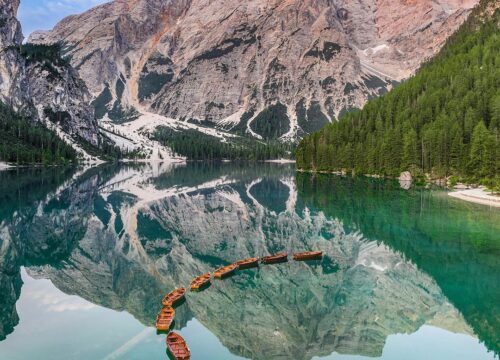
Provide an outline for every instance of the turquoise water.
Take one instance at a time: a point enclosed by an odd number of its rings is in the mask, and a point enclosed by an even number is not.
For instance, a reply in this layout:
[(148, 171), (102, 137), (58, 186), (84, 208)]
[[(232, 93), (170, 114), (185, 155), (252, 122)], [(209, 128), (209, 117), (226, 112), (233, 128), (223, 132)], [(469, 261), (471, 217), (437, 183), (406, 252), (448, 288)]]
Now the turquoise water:
[(175, 326), (188, 342), (194, 359), (445, 359), (497, 359), (500, 351), (500, 211), (451, 199), (442, 190), (402, 189), (395, 182), (368, 179), (296, 174), (291, 166), (192, 163), (185, 166), (109, 165), (91, 169), (42, 169), (0, 172), (0, 359), (167, 359), (164, 335), (157, 335), (153, 325), (162, 295), (176, 287), (186, 286), (193, 277), (239, 259), (281, 251), (324, 250), (325, 256), (321, 262), (279, 264), (241, 272), (199, 293), (188, 293), (187, 302), (177, 309)]

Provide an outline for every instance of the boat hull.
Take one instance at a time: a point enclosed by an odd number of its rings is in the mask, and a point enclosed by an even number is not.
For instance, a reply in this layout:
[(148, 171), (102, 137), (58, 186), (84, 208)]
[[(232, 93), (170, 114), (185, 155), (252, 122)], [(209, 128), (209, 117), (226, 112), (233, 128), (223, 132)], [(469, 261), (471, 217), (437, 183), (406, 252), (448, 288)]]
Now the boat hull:
[(186, 290), (185, 288), (181, 288), (174, 291), (165, 296), (162, 301), (163, 306), (169, 306), (171, 307), (181, 303), (185, 300), (185, 294)]
[(257, 267), (259, 263), (259, 259), (255, 257), (256, 258), (250, 258), (239, 261), (234, 264), (237, 266), (237, 268), (241, 270), (246, 269)]
[(164, 332), (168, 332), (173, 324), (175, 316), (175, 312), (173, 308), (163, 308), (157, 316), (156, 321), (156, 327), (157, 331)]
[(233, 275), (237, 268), (237, 266), (236, 264), (232, 264), (221, 268), (215, 271), (214, 274), (214, 278), (218, 279), (222, 279), (229, 276)]
[(178, 360), (190, 360), (190, 350), (182, 337), (176, 333), (171, 333), (167, 335), (166, 343), (168, 351), (172, 358)]
[(204, 290), (208, 288), (211, 284), (211, 282), (208, 282), (201, 285), (197, 286), (195, 286), (191, 287), (191, 290), (197, 292), (203, 291)]
[(309, 253), (300, 253), (294, 254), (293, 258), (294, 258), (295, 261), (301, 261), (314, 260), (318, 260), (322, 259), (323, 255), (323, 253), (321, 252), (311, 252)]
[(278, 255), (267, 256), (262, 258), (262, 263), (267, 264), (272, 264), (283, 263), (288, 261), (288, 255), (286, 254), (276, 254)]
[(204, 275), (194, 279), (190, 284), (190, 286), (191, 290), (196, 291), (203, 289), (209, 286), (211, 282), (211, 276), (210, 274), (206, 274)]

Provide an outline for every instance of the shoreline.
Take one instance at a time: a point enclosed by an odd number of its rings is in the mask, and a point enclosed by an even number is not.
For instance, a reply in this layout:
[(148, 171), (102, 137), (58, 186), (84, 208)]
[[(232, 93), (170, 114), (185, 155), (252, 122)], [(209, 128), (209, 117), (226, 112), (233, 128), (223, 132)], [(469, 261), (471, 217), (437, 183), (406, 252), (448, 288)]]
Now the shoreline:
[[(477, 204), (496, 208), (500, 208), (500, 196), (496, 196), (489, 194), (483, 186), (479, 188), (459, 190), (456, 189), (449, 192), (446, 194), (449, 196), (459, 200)], [(295, 171), (303, 173), (320, 174), (342, 176), (348, 175), (344, 172), (340, 171), (335, 172), (331, 171), (316, 171), (310, 170), (298, 169)], [(365, 175), (354, 175), (357, 176), (361, 176), (380, 179), (394, 180), (398, 180), (398, 178), (387, 177), (376, 175)], [(436, 182), (428, 181), (427, 184), (434, 184), (446, 188), (445, 186), (441, 185)]]
[(285, 159), (270, 159), (263, 162), (267, 163), (284, 164), (295, 164), (296, 162), (295, 160)]
[[(478, 188), (474, 189), (457, 190), (448, 192), (448, 196), (464, 201), (496, 208), (500, 208), (500, 196), (494, 196), (486, 192), (484, 188)], [(14, 166), (4, 162), (0, 162), (0, 171), (12, 169), (20, 167), (30, 167), (25, 165)], [(273, 160), (266, 160), (265, 163), (286, 164), (296, 163), (292, 160), (282, 159), (275, 159)], [(168, 162), (178, 164), (186, 163), (186, 161), (149, 161), (146, 159), (141, 159), (140, 163), (155, 162), (160, 162), (158, 163)], [(336, 175), (345, 175), (344, 173), (338, 172), (314, 172), (318, 173)], [(123, 159), (119, 161), (123, 163), (138, 162), (137, 160), (125, 160)], [(298, 172), (312, 172), (301, 169), (297, 169)], [(101, 165), (91, 163), (90, 166)], [(51, 166), (61, 166), (59, 165), (48, 165)], [(40, 167), (40, 165), (35, 165), (35, 167)], [(367, 176), (371, 178), (375, 176)]]
[(10, 169), (14, 167), (10, 165), (9, 164), (4, 162), (0, 162), (0, 171)]
[(244, 162), (269, 163), (278, 164), (294, 164), (296, 160), (282, 159), (274, 159), (257, 161), (245, 160), (212, 160), (208, 161), (204, 160), (191, 160), (181, 157), (175, 157), (177, 158), (161, 159), (129, 159), (125, 158), (114, 161), (100, 160), (102, 161), (81, 161), (75, 163), (65, 164), (11, 164), (0, 161), (0, 171), (24, 168), (37, 168), (60, 167), (71, 165), (93, 167), (97, 167), (103, 164), (109, 163), (138, 164), (163, 164), (184, 165), (190, 162), (208, 162), (219, 161), (225, 163), (231, 163), (243, 161)]
[(448, 195), (452, 197), (460, 200), (482, 205), (490, 206), (491, 207), (500, 208), (500, 196), (495, 196), (491, 195), (481, 188), (471, 189), (449, 192)]

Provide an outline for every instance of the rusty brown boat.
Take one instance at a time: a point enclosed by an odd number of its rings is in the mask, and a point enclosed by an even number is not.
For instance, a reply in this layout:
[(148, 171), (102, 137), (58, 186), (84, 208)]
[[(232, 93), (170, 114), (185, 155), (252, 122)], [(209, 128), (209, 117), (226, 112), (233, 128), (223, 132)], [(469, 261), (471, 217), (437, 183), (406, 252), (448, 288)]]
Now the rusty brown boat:
[(288, 254), (283, 252), (284, 253), (273, 254), (275, 255), (266, 256), (262, 258), (262, 263), (267, 264), (271, 264), (280, 263), (288, 261)]
[(158, 331), (169, 331), (170, 327), (171, 327), (175, 317), (175, 310), (171, 307), (164, 307), (157, 316), (156, 323), (156, 327)]
[(317, 260), (320, 260), (323, 256), (323, 252), (321, 251), (310, 251), (308, 252), (304, 252), (296, 253), (293, 255), (293, 259), (297, 261)]
[(211, 274), (209, 273), (207, 273), (192, 280), (190, 284), (190, 288), (193, 290), (198, 290), (203, 287), (209, 284), (211, 280)]
[(175, 290), (168, 294), (163, 298), (162, 303), (165, 306), (173, 306), (183, 300), (185, 296), (186, 290), (185, 288), (180, 288)]
[(190, 350), (185, 341), (180, 335), (174, 332), (172, 332), (167, 335), (166, 341), (167, 347), (174, 359), (179, 360), (190, 360)]
[(232, 265), (225, 266), (216, 270), (214, 273), (214, 277), (220, 279), (221, 279), (230, 275), (233, 274), (238, 267), (236, 264), (230, 264)]
[(252, 267), (257, 267), (259, 263), (259, 258), (255, 257), (253, 258), (251, 258), (243, 260), (236, 262), (236, 264), (240, 270), (245, 269), (254, 268)]

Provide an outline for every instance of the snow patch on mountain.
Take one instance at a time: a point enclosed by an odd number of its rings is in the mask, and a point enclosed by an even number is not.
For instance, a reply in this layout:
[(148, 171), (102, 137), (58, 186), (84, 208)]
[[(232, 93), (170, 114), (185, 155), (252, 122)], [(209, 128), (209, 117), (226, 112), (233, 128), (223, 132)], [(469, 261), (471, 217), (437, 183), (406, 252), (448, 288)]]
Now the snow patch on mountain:
[(117, 123), (111, 120), (106, 116), (98, 122), (101, 130), (111, 140), (124, 151), (136, 151), (145, 155), (145, 159), (149, 161), (182, 162), (186, 161), (186, 158), (176, 154), (168, 147), (163, 145), (157, 141), (153, 140), (155, 131), (160, 127), (164, 127), (178, 131), (197, 131), (202, 134), (220, 139), (221, 142), (227, 142), (231, 140), (240, 138), (240, 136), (219, 129), (202, 126), (184, 121), (180, 121), (157, 114), (143, 111), (141, 115), (135, 120), (123, 123)]

